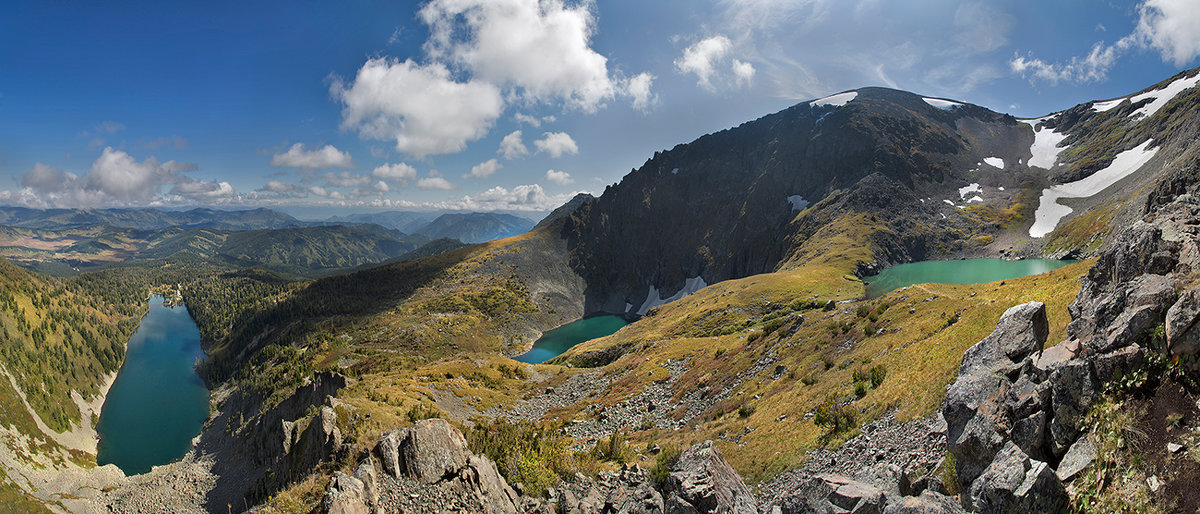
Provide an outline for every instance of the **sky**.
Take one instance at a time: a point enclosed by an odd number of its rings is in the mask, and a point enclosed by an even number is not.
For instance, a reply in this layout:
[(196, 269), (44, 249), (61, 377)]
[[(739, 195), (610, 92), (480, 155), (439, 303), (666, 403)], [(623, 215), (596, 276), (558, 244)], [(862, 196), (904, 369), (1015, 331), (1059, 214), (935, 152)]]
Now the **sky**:
[(1200, 63), (1200, 0), (1097, 1), (801, 0), (502, 0), (207, 2), (45, 2), (0, 2), (0, 204), (42, 208), (161, 207), (275, 208), (310, 217), (383, 210), (549, 211), (579, 192), (599, 193), (657, 152), (815, 98), (863, 86), (884, 86), (973, 103), (1020, 117), (1039, 117), (1087, 101), (1128, 95)]

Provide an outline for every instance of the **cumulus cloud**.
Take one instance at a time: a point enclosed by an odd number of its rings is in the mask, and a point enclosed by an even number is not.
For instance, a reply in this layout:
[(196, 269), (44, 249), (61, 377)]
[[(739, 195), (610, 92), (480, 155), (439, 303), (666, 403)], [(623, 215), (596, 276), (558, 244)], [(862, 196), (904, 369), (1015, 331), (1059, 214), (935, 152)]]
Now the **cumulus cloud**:
[(327, 186), (338, 187), (361, 187), (370, 184), (370, 177), (360, 174), (344, 171), (339, 173), (329, 172), (323, 176)]
[(527, 155), (529, 153), (527, 148), (522, 141), (522, 130), (517, 130), (505, 136), (502, 140), (498, 152), (501, 153), (506, 160), (510, 160)]
[(408, 181), (416, 179), (417, 172), (414, 167), (402, 162), (394, 164), (386, 163), (375, 168), (372, 173), (373, 177), (381, 179), (399, 182), (406, 185)]
[[(658, 101), (657, 95), (652, 94), (651, 89), (655, 76), (647, 72), (643, 72), (629, 79), (626, 83), (626, 89), (628, 93), (633, 99), (632, 107), (643, 112)], [(751, 74), (754, 72), (751, 66)]]
[(165, 205), (201, 201), (219, 203), (237, 199), (237, 193), (228, 182), (200, 180), (184, 174), (197, 169), (195, 164), (172, 161), (160, 162), (154, 157), (148, 157), (140, 161), (123, 151), (107, 147), (83, 176), (38, 163), (21, 178), (22, 189), (16, 192), (6, 191), (0, 198), (4, 201), (32, 207), (58, 207), (65, 208), (88, 207)]
[(697, 78), (697, 84), (707, 91), (714, 92), (718, 89), (714, 82), (723, 73), (723, 69), (727, 63), (729, 70), (733, 75), (732, 84), (739, 86), (748, 85), (753, 77), (756, 70), (752, 64), (731, 57), (733, 43), (730, 38), (723, 34), (719, 34), (699, 41), (685, 48), (682, 56), (674, 61), (676, 71), (681, 74), (694, 74)]
[(450, 190), (454, 189), (454, 185), (445, 179), (432, 173), (431, 176), (423, 178), (417, 181), (416, 185), (419, 189), (426, 190)]
[(295, 193), (305, 190), (300, 184), (289, 183), (277, 180), (269, 180), (259, 191), (277, 193)]
[(551, 169), (546, 171), (545, 176), (546, 180), (559, 185), (565, 185), (574, 182), (569, 173), (562, 171), (558, 171)]
[(565, 203), (579, 192), (572, 192), (556, 195), (547, 195), (541, 186), (537, 184), (519, 185), (511, 189), (497, 186), (478, 194), (464, 196), (458, 199), (424, 205), (425, 207), (439, 209), (486, 211), (496, 210), (545, 211), (551, 210)]
[(378, 140), (394, 140), (398, 150), (418, 158), (433, 155), (455, 153), (464, 149), (467, 143), (484, 137), (503, 110), (503, 101), (499, 89), (491, 83), (474, 79), (463, 82), (454, 81), (445, 65), (437, 63), (421, 65), (409, 60), (401, 62), (394, 59), (376, 58), (367, 61), (358, 71), (353, 81), (347, 85), (339, 78), (334, 77), (330, 90), (333, 97), (343, 105), (341, 128), (348, 130), (356, 130), (361, 137)]
[(494, 158), (493, 158), (472, 167), (469, 176), (477, 178), (485, 178), (493, 174), (501, 168), (504, 167)]
[(275, 153), (269, 164), (274, 167), (293, 167), (311, 170), (331, 168), (351, 168), (355, 166), (349, 153), (341, 151), (330, 144), (316, 150), (307, 151), (302, 143), (296, 143), (283, 153)]
[(618, 89), (607, 68), (607, 59), (589, 46), (596, 24), (588, 2), (569, 7), (561, 0), (433, 0), (420, 10), (419, 16), (430, 28), (431, 36), (425, 47), (432, 57), (448, 59), (468, 70), (477, 78), (513, 88), (526, 100), (543, 102), (557, 99), (586, 112), (593, 112), (614, 96)]
[(1123, 54), (1133, 49), (1152, 49), (1158, 51), (1163, 61), (1182, 67), (1195, 60), (1200, 54), (1200, 11), (1191, 0), (1147, 0), (1138, 6), (1138, 22), (1133, 32), (1110, 45), (1103, 42), (1095, 42), (1087, 56), (1075, 56), (1065, 63), (1050, 63), (1034, 57), (1017, 55), (1009, 62), (1011, 72), (1034, 79), (1041, 79), (1053, 84), (1063, 81), (1084, 83), (1107, 80), (1109, 71)]
[(541, 121), (537, 117), (523, 113), (517, 113), (513, 116), (515, 120), (520, 123), (528, 124), (535, 128), (540, 127)]
[(571, 136), (564, 132), (547, 132), (543, 134), (543, 138), (533, 141), (538, 153), (547, 153), (553, 158), (558, 158), (565, 154), (569, 154), (573, 155), (579, 152), (578, 146)]
[(372, 188), (375, 192), (386, 193), (390, 191), (390, 186), (384, 181), (380, 180), (373, 185)]
[(1200, 9), (1193, 0), (1148, 0), (1139, 6), (1139, 20), (1134, 33), (1129, 36), (1129, 41), (1141, 46), (1158, 50), (1163, 60), (1168, 61), (1179, 67), (1186, 66), (1200, 55)]

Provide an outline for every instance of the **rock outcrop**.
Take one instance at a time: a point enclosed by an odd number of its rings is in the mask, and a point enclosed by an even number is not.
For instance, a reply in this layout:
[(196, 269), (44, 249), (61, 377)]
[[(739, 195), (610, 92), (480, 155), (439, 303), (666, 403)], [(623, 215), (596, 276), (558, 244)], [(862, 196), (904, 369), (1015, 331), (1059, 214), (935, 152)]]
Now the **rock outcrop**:
[(668, 476), (665, 489), (668, 495), (668, 503), (686, 511), (689, 508), (701, 513), (712, 512), (747, 514), (754, 514), (757, 510), (753, 494), (738, 474), (725, 460), (718, 449), (708, 440), (690, 448), (681, 454), (678, 461)]

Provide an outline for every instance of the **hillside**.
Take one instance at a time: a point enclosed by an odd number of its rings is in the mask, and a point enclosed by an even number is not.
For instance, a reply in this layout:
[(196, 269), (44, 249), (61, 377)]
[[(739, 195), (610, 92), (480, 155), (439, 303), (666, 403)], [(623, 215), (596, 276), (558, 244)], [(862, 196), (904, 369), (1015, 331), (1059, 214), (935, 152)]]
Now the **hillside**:
[(197, 227), (230, 230), (264, 229), (300, 226), (305, 224), (288, 215), (265, 208), (231, 211), (199, 208), (183, 211), (172, 211), (152, 209), (35, 209), (20, 207), (0, 207), (0, 225), (24, 228), (49, 229), (59, 229), (82, 226), (103, 225), (121, 228), (147, 230), (174, 227), (192, 228)]

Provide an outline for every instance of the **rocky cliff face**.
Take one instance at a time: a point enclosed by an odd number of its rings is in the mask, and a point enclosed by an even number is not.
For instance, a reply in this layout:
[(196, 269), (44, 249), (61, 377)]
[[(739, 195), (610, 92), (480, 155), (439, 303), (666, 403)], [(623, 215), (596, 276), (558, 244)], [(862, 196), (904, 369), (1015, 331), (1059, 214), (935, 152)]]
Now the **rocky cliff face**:
[(805, 208), (835, 213), (866, 212), (878, 215), (885, 226), (895, 222), (895, 233), (907, 235), (880, 241), (889, 256), (899, 260), (935, 255), (962, 233), (947, 236), (911, 225), (914, 220), (953, 226), (957, 221), (940, 222), (947, 201), (963, 203), (957, 188), (988, 178), (996, 185), (1018, 186), (1021, 172), (982, 165), (983, 158), (997, 156), (1017, 170), (1028, 157), (1032, 136), (1027, 126), (1008, 116), (963, 103), (949, 109), (936, 108), (917, 94), (878, 88), (864, 88), (844, 106), (807, 102), (655, 155), (592, 202), (579, 208), (569, 219), (563, 232), (571, 244), (572, 263), (588, 281), (588, 311), (624, 312), (626, 304), (639, 305), (653, 286), (666, 297), (682, 287), (686, 278), (701, 277), (707, 283), (775, 270), (794, 248), (819, 227), (821, 222), (792, 223)]

